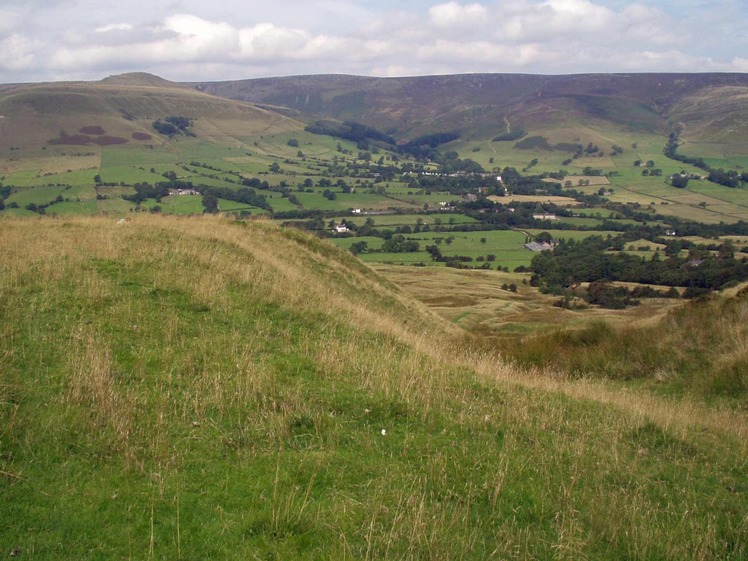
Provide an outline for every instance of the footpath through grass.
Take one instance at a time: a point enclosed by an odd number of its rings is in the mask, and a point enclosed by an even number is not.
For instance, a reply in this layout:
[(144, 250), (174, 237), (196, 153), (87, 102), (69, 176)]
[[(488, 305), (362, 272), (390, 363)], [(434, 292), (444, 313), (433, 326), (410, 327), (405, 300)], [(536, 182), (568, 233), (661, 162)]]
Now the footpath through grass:
[(605, 388), (583, 400), (511, 368), (492, 355), (457, 352), (456, 330), (398, 291), (351, 256), (313, 238), (263, 222), (235, 223), (220, 220), (139, 216), (126, 226), (107, 219), (4, 221), (0, 291), (0, 553), (19, 548), (26, 559), (744, 559), (748, 555), (746, 445), (744, 428), (697, 405), (687, 421), (670, 412), (668, 401), (635, 409), (606, 403)]

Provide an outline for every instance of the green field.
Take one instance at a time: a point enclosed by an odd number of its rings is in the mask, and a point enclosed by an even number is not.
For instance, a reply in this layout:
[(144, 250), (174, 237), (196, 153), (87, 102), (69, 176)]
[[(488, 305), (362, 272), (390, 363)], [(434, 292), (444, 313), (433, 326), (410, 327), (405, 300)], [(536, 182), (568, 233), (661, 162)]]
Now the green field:
[[(534, 254), (523, 246), (526, 237), (523, 233), (514, 231), (489, 231), (485, 232), (426, 232), (405, 235), (405, 239), (418, 241), (421, 251), (409, 253), (379, 253), (384, 240), (376, 237), (353, 237), (331, 238), (332, 243), (343, 249), (349, 249), (353, 243), (365, 241), (372, 252), (358, 255), (363, 261), (371, 263), (439, 264), (433, 262), (430, 254), (425, 251), (426, 245), (437, 245), (444, 256), (466, 256), (473, 259), (468, 265), (479, 267), (484, 263), (490, 264), (491, 268), (507, 267), (511, 270), (521, 265), (528, 266)], [(494, 256), (492, 260), (485, 259), (490, 255)]]

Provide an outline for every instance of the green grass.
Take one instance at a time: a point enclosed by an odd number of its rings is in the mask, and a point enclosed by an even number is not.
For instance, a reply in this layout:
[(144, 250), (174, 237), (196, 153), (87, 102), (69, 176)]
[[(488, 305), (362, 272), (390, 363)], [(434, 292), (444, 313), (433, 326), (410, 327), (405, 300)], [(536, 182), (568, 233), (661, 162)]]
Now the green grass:
[(95, 199), (89, 199), (78, 202), (76, 201), (66, 201), (53, 204), (46, 209), (47, 214), (63, 216), (88, 215), (89, 216), (97, 214), (101, 211)]
[(269, 215), (268, 211), (264, 209), (225, 199), (218, 199), (220, 212), (232, 212), (245, 211), (253, 215)]
[(75, 170), (62, 172), (47, 176), (46, 175), (38, 177), (32, 181), (32, 185), (37, 188), (43, 186), (51, 184), (65, 184), (77, 187), (88, 187), (94, 185), (93, 177), (98, 173), (98, 169), (85, 169), (81, 170)]
[(748, 315), (748, 291), (744, 290), (736, 296), (714, 296), (708, 299), (689, 302), (675, 309), (656, 325), (628, 326), (616, 329), (604, 322), (593, 322), (583, 329), (553, 331), (503, 345), (504, 352), (521, 363), (558, 368), (571, 377), (606, 377), (619, 380), (637, 380), (644, 386), (657, 393), (684, 395), (700, 400), (724, 399), (732, 408), (744, 409), (748, 403), (748, 356), (744, 342), (746, 334), (742, 326)]
[(4, 183), (21, 187), (27, 187), (32, 186), (35, 181), (38, 175), (38, 171), (34, 170), (35, 171), (21, 171), (10, 174), (6, 179)]
[(21, 548), (24, 558), (301, 559), (552, 559), (743, 559), (748, 552), (744, 524), (746, 511), (745, 434), (732, 420), (695, 403), (681, 410), (677, 402), (636, 395), (627, 401), (620, 390), (572, 385), (542, 388), (540, 375), (525, 377), (493, 355), (468, 354), (453, 330), (351, 257), (312, 237), (263, 224), (139, 215), (122, 227), (107, 220), (5, 221), (0, 288), (0, 361), (0, 518), (3, 549)]
[(204, 209), (202, 202), (202, 196), (198, 195), (175, 195), (162, 198), (160, 203), (150, 199), (144, 202), (142, 206), (148, 209), (158, 206), (162, 208), (161, 212), (168, 214), (189, 215), (194, 214), (199, 215), (203, 213)]
[(29, 204), (43, 205), (51, 202), (59, 195), (65, 195), (64, 187), (54, 186), (49, 186), (45, 187), (40, 187), (21, 190), (10, 195), (6, 201), (6, 205), (14, 202), (20, 207), (24, 207)]
[[(487, 232), (425, 232), (404, 235), (406, 239), (418, 241), (420, 248), (420, 252), (404, 253), (363, 253), (358, 256), (365, 262), (373, 263), (438, 264), (433, 262), (431, 256), (425, 249), (427, 245), (437, 245), (444, 256), (453, 256), (460, 255), (475, 259), (467, 265), (479, 267), (486, 262), (494, 269), (498, 266), (508, 267), (512, 270), (517, 267), (529, 265), (534, 253), (524, 248), (525, 235), (515, 231), (489, 231)], [(366, 241), (370, 250), (380, 251), (383, 243), (381, 238), (361, 236), (355, 237), (331, 238), (332, 243), (343, 249), (349, 249), (354, 242)], [(478, 257), (486, 257), (493, 254), (495, 259), (491, 261), (477, 261)], [(447, 238), (452, 238), (448, 244)]]

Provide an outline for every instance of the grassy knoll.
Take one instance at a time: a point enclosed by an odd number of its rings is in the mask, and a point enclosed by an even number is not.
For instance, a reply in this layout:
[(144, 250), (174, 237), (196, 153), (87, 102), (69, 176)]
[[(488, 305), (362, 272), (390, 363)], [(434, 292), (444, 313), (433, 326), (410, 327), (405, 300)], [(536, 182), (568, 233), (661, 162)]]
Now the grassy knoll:
[(0, 362), (0, 548), (34, 559), (551, 559), (744, 559), (748, 554), (745, 414), (610, 389), (604, 384), (567, 382), (510, 368), (494, 353), (465, 351), (460, 332), (350, 256), (314, 238), (261, 221), (242, 225), (211, 218), (189, 220), (140, 214), (124, 226), (110, 219), (4, 220), (0, 286)]
[(744, 329), (748, 316), (748, 289), (726, 295), (714, 295), (710, 298), (693, 301), (673, 309), (659, 321), (614, 328), (605, 321), (593, 322), (576, 331), (555, 331), (533, 336), (504, 347), (506, 354), (524, 364), (551, 365), (570, 376), (601, 376), (621, 380), (637, 380), (643, 385), (658, 392), (695, 396), (699, 399), (723, 399), (734, 406), (744, 409), (748, 406), (748, 332)]

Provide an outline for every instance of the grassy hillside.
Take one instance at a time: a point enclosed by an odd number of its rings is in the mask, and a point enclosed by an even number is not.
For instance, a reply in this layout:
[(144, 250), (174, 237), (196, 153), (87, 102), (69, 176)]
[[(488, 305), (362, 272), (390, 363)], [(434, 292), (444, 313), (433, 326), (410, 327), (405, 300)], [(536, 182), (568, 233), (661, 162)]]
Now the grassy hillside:
[[(532, 131), (557, 128), (572, 123), (576, 125), (598, 121), (617, 128), (644, 133), (668, 133), (671, 126), (670, 112), (687, 98), (704, 95), (712, 89), (729, 88), (745, 92), (748, 80), (745, 74), (627, 74), (550, 76), (498, 74), (465, 75), (388, 78), (370, 78), (351, 76), (305, 76), (194, 84), (197, 88), (229, 98), (287, 106), (305, 115), (318, 115), (359, 121), (383, 129), (393, 129), (398, 136), (406, 138), (437, 131), (459, 131), (471, 138), (490, 138), (512, 129)], [(744, 106), (733, 105), (728, 113), (742, 118), (745, 114)]]
[(744, 559), (748, 553), (745, 413), (711, 409), (694, 402), (665, 400), (592, 382), (568, 382), (510, 368), (493, 354), (465, 352), (457, 329), (424, 309), (353, 258), (313, 238), (263, 222), (237, 223), (208, 218), (191, 220), (141, 215), (125, 225), (103, 218), (4, 220), (0, 277), (0, 501), (0, 551), (20, 550), (24, 558), (58, 559)]
[(719, 398), (729, 400), (735, 408), (748, 409), (748, 332), (745, 327), (748, 316), (748, 288), (733, 296), (716, 295), (677, 306), (658, 321), (646, 321), (634, 326), (630, 316), (628, 325), (615, 328), (605, 319), (588, 323), (579, 330), (556, 330), (539, 335), (528, 336), (522, 340), (506, 340), (500, 344), (504, 353), (521, 363), (554, 368), (571, 377), (604, 377), (620, 380), (636, 380), (657, 392), (670, 392), (710, 399)]
[(152, 121), (172, 115), (183, 115), (194, 120), (193, 127), (197, 135), (224, 140), (236, 137), (248, 138), (269, 131), (276, 132), (301, 128), (289, 119), (251, 105), (218, 98), (148, 75), (125, 75), (95, 83), (54, 83), (19, 86), (4, 92), (0, 99), (0, 115), (4, 116), (0, 124), (0, 149), (5, 150), (12, 146), (18, 151), (63, 146), (70, 150), (84, 146), (96, 149), (102, 146), (164, 144), (168, 138), (157, 134), (151, 126)]

